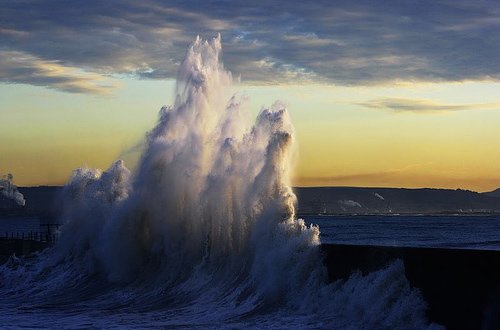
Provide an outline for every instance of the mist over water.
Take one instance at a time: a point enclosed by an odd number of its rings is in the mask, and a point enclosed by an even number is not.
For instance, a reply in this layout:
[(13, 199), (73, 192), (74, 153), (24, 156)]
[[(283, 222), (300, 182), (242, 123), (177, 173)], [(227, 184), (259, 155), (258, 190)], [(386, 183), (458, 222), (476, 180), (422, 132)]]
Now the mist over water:
[(424, 317), (425, 304), (418, 292), (410, 288), (404, 276), (403, 264), (398, 262), (380, 271), (364, 276), (354, 274), (346, 281), (327, 284), (319, 247), (319, 227), (308, 226), (294, 215), (295, 196), (289, 182), (290, 161), (294, 140), (294, 131), (286, 108), (279, 102), (262, 110), (253, 123), (247, 119), (244, 96), (231, 95), (232, 77), (220, 62), (221, 42), (220, 36), (208, 41), (196, 38), (179, 70), (174, 104), (161, 109), (157, 124), (146, 136), (145, 149), (137, 169), (132, 174), (120, 159), (105, 171), (85, 168), (77, 169), (64, 189), (62, 200), (62, 233), (56, 245), (33, 260), (12, 259), (0, 269), (0, 293), (7, 298), (0, 303), (0, 324), (33, 326), (42, 320), (53, 326), (123, 326), (127, 327), (170, 326), (209, 328), (231, 327), (282, 328), (388, 328), (422, 329), (428, 326)]

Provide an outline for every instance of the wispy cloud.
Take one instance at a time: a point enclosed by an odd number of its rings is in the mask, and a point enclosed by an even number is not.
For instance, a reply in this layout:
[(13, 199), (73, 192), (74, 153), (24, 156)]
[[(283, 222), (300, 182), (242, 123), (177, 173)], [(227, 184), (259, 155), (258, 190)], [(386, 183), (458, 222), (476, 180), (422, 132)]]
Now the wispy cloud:
[(381, 109), (397, 112), (413, 112), (417, 113), (440, 112), (448, 112), (470, 110), (475, 110), (500, 109), (500, 102), (490, 103), (464, 104), (449, 104), (439, 103), (427, 100), (415, 99), (391, 98), (380, 98), (357, 104), (368, 108)]
[(451, 188), (460, 188), (469, 187), (476, 191), (490, 191), (496, 189), (500, 184), (500, 178), (497, 176), (485, 177), (487, 176), (478, 176), (473, 173), (465, 176), (461, 176), (457, 177), (451, 176), (412, 172), (384, 171), (379, 172), (346, 175), (317, 177), (300, 177), (293, 180), (294, 186), (361, 186), (384, 187), (418, 187)]
[(419, 168), (423, 168), (433, 164), (432, 162), (412, 164), (399, 168), (394, 168), (381, 171), (335, 175), (308, 177), (299, 177), (294, 179), (300, 185), (307, 185), (330, 184), (340, 184), (352, 182), (365, 181), (369, 182), (372, 181), (383, 181), (392, 178), (396, 175), (404, 173), (407, 173)]
[(39, 86), (43, 86), (62, 91), (74, 93), (81, 93), (105, 95), (110, 93), (117, 85), (106, 78), (98, 74), (85, 72), (75, 67), (64, 66), (55, 61), (51, 61), (43, 60), (22, 52), (10, 51), (0, 51), (0, 80), (10, 83), (14, 83), (29, 84)]

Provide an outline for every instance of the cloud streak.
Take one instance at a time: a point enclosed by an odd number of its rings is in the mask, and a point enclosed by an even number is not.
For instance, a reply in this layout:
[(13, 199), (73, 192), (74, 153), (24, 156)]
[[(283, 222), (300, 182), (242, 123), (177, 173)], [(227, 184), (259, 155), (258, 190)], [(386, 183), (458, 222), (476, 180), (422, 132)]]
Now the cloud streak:
[(470, 110), (487, 110), (489, 109), (496, 110), (500, 109), (500, 102), (492, 103), (462, 104), (447, 104), (439, 103), (427, 100), (415, 99), (391, 98), (380, 98), (357, 104), (369, 108), (387, 110), (400, 113), (407, 112), (421, 113), (436, 112), (442, 113), (445, 112), (450, 112)]
[(84, 72), (79, 69), (74, 67), (64, 66), (55, 61), (49, 61), (43, 60), (22, 52), (10, 51), (0, 51), (0, 80), (10, 83), (29, 84), (37, 86), (44, 86), (61, 91), (73, 93), (81, 93), (103, 95), (109, 94), (117, 85), (111, 82), (103, 76), (93, 73)]
[(382, 182), (390, 180), (402, 175), (407, 175), (416, 169), (428, 167), (434, 163), (428, 162), (426, 163), (420, 163), (412, 164), (399, 168), (394, 168), (380, 171), (334, 175), (299, 177), (294, 178), (295, 184), (299, 186), (306, 186), (310, 185), (314, 186), (327, 184), (334, 185), (346, 184), (358, 182)]

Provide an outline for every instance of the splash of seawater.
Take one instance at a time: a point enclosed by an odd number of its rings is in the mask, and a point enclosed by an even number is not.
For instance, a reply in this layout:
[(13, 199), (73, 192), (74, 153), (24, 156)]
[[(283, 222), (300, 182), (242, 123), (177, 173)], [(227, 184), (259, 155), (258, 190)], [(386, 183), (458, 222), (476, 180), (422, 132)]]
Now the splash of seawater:
[[(4, 266), (1, 274), (6, 284), (1, 289), (29, 309), (36, 309), (47, 302), (63, 315), (69, 301), (81, 313), (80, 324), (141, 326), (143, 321), (152, 325), (171, 326), (175, 325), (208, 327), (233, 326), (280, 327), (294, 325), (304, 327), (358, 327), (397, 326), (420, 328), (424, 326), (421, 297), (407, 286), (400, 263), (366, 277), (355, 275), (345, 283), (326, 284), (319, 248), (319, 230), (294, 216), (295, 197), (289, 183), (290, 157), (294, 140), (293, 128), (286, 108), (279, 103), (262, 110), (253, 125), (244, 119), (245, 99), (227, 94), (232, 85), (232, 77), (220, 62), (221, 36), (208, 41), (197, 38), (189, 49), (179, 71), (174, 105), (161, 109), (157, 125), (147, 134), (144, 151), (137, 170), (132, 174), (119, 160), (104, 172), (90, 169), (77, 169), (64, 190), (62, 218), (65, 222), (58, 244), (31, 266)], [(16, 274), (26, 275), (35, 285), (26, 287)]]

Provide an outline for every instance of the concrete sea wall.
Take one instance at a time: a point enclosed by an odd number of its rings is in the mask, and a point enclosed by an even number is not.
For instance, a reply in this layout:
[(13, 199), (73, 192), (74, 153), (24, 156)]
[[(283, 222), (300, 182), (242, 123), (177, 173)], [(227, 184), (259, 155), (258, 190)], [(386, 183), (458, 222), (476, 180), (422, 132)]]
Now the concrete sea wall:
[(327, 267), (330, 281), (345, 279), (354, 271), (365, 273), (379, 269), (397, 258), (404, 262), (406, 276), (411, 286), (419, 289), (428, 304), (428, 316), (431, 321), (444, 325), (449, 329), (500, 329), (500, 251), (469, 250), (457, 249), (384, 247), (323, 244), (321, 247), (325, 255), (325, 263)]

